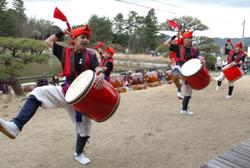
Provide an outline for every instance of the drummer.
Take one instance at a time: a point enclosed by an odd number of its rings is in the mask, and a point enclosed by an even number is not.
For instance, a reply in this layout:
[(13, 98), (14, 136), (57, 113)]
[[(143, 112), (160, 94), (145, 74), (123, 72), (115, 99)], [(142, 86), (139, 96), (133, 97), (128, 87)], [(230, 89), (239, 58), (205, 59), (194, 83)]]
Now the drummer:
[[(173, 75), (176, 76), (180, 76), (180, 69), (185, 62), (193, 58), (197, 58), (201, 60), (201, 61), (203, 64), (205, 60), (204, 59), (195, 48), (192, 47), (192, 41), (193, 33), (190, 31), (188, 31), (184, 33), (183, 34), (177, 45), (175, 40), (176, 36), (171, 37), (171, 38), (164, 43), (171, 48), (168, 49), (176, 54), (176, 67), (173, 71)], [(182, 103), (182, 105), (181, 114), (188, 115), (193, 115), (194, 113), (190, 111), (189, 110), (188, 105), (191, 97), (192, 91), (192, 89), (190, 85), (183, 79), (182, 80), (182, 89), (184, 96)]]
[[(231, 65), (229, 66), (234, 66), (236, 65), (241, 68), (242, 65), (245, 61), (246, 55), (243, 50), (243, 46), (242, 42), (238, 42), (233, 48), (235, 48), (228, 51), (228, 48), (225, 48), (225, 52), (229, 53), (228, 54), (227, 61), (227, 63)], [(225, 97), (226, 99), (230, 99), (232, 96), (233, 91), (234, 87), (234, 82), (229, 82), (228, 93)], [(224, 80), (225, 76), (223, 72), (221, 72), (219, 76), (217, 78), (217, 82), (216, 91), (218, 91), (221, 85), (223, 80)], [(233, 46), (232, 43), (232, 41), (227, 40), (227, 43), (230, 43), (231, 46)]]
[(95, 46), (94, 47), (98, 54), (99, 54), (101, 60), (103, 57), (103, 46), (106, 44), (103, 42), (97, 42), (99, 43)]
[(173, 81), (177, 89), (177, 98), (182, 99), (183, 99), (183, 95), (181, 93), (181, 85), (180, 81), (181, 79), (180, 70), (180, 66), (176, 64), (178, 60), (176, 56), (176, 53), (172, 51), (170, 53), (170, 59), (172, 63), (172, 71)]
[(106, 81), (111, 82), (110, 75), (114, 67), (114, 60), (113, 58), (115, 51), (112, 47), (107, 47), (105, 51), (104, 52), (103, 57), (101, 59), (100, 65), (101, 67), (104, 71), (105, 76), (105, 80), (108, 80)]
[[(66, 81), (67, 81), (64, 85), (60, 86), (49, 85), (35, 88), (35, 89), (27, 95), (26, 101), (22, 108), (15, 118), (10, 121), (6, 121), (0, 118), (0, 131), (11, 139), (15, 139), (21, 131), (26, 123), (31, 119), (36, 112), (39, 107), (48, 108), (64, 108), (69, 114), (72, 120), (75, 125), (76, 133), (76, 146), (74, 155), (74, 159), (81, 164), (85, 165), (90, 163), (90, 159), (84, 155), (84, 148), (89, 136), (90, 131), (91, 123), (90, 119), (80, 113), (75, 111), (72, 106), (66, 103), (64, 95), (65, 95), (66, 91), (70, 84), (79, 74), (85, 70), (90, 69), (97, 73), (96, 83), (94, 87), (99, 90), (103, 87), (104, 81), (104, 72), (100, 67), (94, 50), (87, 48), (91, 34), (91, 30), (89, 26), (85, 24), (85, 26), (77, 28), (71, 33), (68, 30), (60, 31), (52, 35), (44, 41), (53, 49), (53, 54), (58, 58), (62, 65), (63, 69), (63, 73), (66, 77)], [(55, 42), (66, 34), (68, 35), (72, 35), (74, 45), (71, 47), (66, 46), (66, 47), (60, 45)]]

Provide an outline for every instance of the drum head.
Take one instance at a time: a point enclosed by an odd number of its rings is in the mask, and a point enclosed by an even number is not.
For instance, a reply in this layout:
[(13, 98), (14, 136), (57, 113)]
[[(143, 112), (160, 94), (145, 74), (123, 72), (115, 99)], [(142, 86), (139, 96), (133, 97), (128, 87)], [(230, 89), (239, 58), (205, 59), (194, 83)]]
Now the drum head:
[(194, 75), (195, 74), (201, 69), (202, 65), (199, 59), (193, 58), (195, 59), (192, 59), (188, 61), (185, 63), (184, 64), (181, 68), (181, 73), (182, 75), (187, 77), (190, 76)]
[(72, 82), (72, 83), (68, 89), (67, 93), (66, 91), (65, 99), (67, 103), (72, 103), (78, 101), (78, 99), (82, 97), (87, 94), (93, 83), (94, 82), (95, 74), (92, 70), (87, 70), (83, 72)]

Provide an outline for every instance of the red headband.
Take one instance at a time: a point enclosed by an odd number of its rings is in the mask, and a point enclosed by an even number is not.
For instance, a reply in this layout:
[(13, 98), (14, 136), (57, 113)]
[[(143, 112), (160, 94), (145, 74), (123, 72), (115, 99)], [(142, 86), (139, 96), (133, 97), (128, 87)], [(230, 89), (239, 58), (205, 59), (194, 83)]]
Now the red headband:
[(240, 47), (238, 48), (243, 49), (243, 45), (242, 42), (239, 42), (235, 44), (235, 47)]
[(107, 47), (105, 51), (107, 53), (109, 53), (113, 56), (115, 52), (113, 48), (111, 47)]
[(226, 42), (231, 43), (232, 43), (232, 41), (229, 37), (229, 40), (228, 38)]
[(190, 31), (186, 32), (184, 32), (182, 36), (183, 40), (185, 38), (192, 38), (194, 36), (191, 34), (194, 34)]
[(73, 30), (73, 38), (74, 40), (77, 36), (82, 35), (86, 35), (88, 39), (89, 39), (92, 32), (89, 26), (86, 24), (85, 26), (77, 28)]

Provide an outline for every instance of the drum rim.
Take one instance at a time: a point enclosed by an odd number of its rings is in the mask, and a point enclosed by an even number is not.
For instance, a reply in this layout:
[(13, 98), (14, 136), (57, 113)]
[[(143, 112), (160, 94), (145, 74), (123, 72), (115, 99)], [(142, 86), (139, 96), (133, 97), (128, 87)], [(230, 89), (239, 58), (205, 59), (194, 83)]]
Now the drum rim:
[[(183, 77), (190, 77), (197, 74), (198, 72), (199, 74), (199, 72), (204, 65), (205, 64), (201, 64), (201, 65), (197, 72), (194, 73), (188, 76), (184, 75), (183, 76), (182, 69), (182, 67), (180, 71), (180, 72)], [(192, 59), (199, 60), (198, 58), (194, 58)], [(192, 60), (191, 58), (190, 60)], [(183, 65), (184, 65), (184, 64), (183, 63)]]
[[(235, 67), (233, 66), (230, 67), (230, 63), (228, 64), (221, 68), (223, 69), (221, 69), (222, 71), (227, 69), (230, 68)], [(236, 66), (236, 65), (235, 64), (235, 66)]]
[(73, 100), (69, 101), (65, 101), (68, 102), (66, 103), (73, 104), (73, 105), (81, 101), (80, 97), (81, 98), (82, 98), (86, 96), (91, 89), (90, 89), (93, 85), (94, 83), (95, 75), (94, 71), (90, 70), (86, 70), (89, 71), (91, 71), (93, 74), (93, 76), (90, 82), (91, 84), (86, 87), (85, 91), (84, 91), (73, 99)]

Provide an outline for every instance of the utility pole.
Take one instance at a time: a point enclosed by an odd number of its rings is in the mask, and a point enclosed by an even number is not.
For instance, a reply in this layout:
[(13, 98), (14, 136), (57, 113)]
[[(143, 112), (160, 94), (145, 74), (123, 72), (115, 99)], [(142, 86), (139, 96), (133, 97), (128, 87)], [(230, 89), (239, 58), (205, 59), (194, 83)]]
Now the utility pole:
[(244, 38), (245, 26), (245, 19), (242, 24), (243, 26), (242, 41), (243, 45), (244, 47)]

